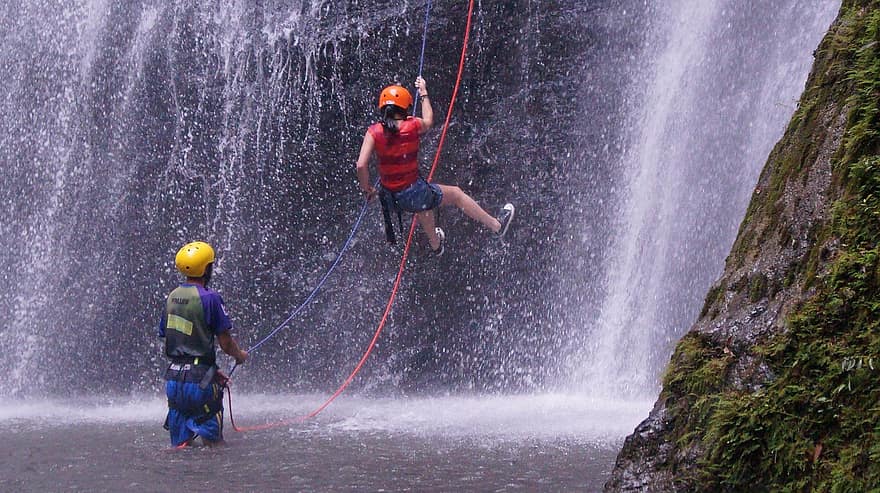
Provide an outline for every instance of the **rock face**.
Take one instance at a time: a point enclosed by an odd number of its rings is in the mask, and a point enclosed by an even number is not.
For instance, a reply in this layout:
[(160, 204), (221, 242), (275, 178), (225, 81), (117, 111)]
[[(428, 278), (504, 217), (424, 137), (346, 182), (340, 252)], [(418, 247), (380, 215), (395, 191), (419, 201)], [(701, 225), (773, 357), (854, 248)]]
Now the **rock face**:
[(878, 388), (874, 366), (880, 367), (877, 324), (879, 305), (877, 248), (880, 225), (877, 203), (879, 178), (877, 105), (880, 69), (880, 2), (863, 0), (844, 1), (839, 16), (815, 54), (815, 63), (794, 119), (768, 159), (722, 276), (709, 292), (698, 321), (678, 345), (663, 379), (663, 390), (649, 416), (626, 440), (605, 491), (725, 491), (795, 489), (862, 491), (878, 482), (875, 441)]

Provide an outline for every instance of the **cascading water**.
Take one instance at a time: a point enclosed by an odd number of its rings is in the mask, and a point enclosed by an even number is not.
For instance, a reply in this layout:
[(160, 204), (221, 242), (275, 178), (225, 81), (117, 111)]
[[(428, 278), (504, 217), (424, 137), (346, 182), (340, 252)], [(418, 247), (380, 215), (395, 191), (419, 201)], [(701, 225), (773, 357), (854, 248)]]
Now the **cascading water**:
[[(498, 489), (492, 478), (460, 471), (474, 465), (524, 474), (514, 465), (553, 458), (545, 467), (560, 483), (525, 475), (514, 482), (532, 489), (596, 489), (612, 460), (614, 443), (645, 413), (674, 340), (690, 325), (734, 235), (757, 173), (795, 104), (815, 47), (838, 2), (652, 1), (528, 1), (478, 2), (462, 88), (436, 180), (460, 185), (491, 211), (512, 200), (519, 213), (506, 243), (498, 243), (455, 210), (440, 213), (449, 238), (445, 256), (435, 260), (418, 238), (390, 323), (346, 402), (334, 405), (319, 425), (279, 433), (309, 443), (306, 465), (423, 455), (428, 463), (446, 463), (430, 478), (418, 467), (390, 468), (394, 487)], [(0, 8), (0, 184), (0, 322), (2, 394), (23, 405), (0, 409), (0, 425), (14, 428), (38, 409), (49, 423), (69, 419), (97, 423), (100, 444), (114, 441), (100, 423), (128, 421), (135, 449), (84, 448), (89, 464), (153, 463), (163, 404), (160, 400), (162, 353), (154, 330), (165, 295), (179, 281), (171, 260), (177, 248), (191, 239), (210, 240), (220, 252), (212, 286), (223, 294), (245, 347), (279, 324), (314, 286), (345, 239), (361, 204), (352, 168), (363, 133), (373, 118), (378, 89), (392, 81), (410, 82), (416, 74), (424, 5), (384, 1), (37, 0)], [(368, 343), (388, 296), (400, 251), (384, 245), (380, 215), (374, 205), (341, 267), (308, 310), (236, 372), (235, 388), (247, 391), (241, 414), (302, 414), (348, 373)], [(430, 18), (425, 70), (436, 115), (446, 114), (468, 5), (437, 2)], [(299, 464), (286, 446), (267, 440), (243, 453), (242, 466), (273, 476), (279, 460)], [(340, 489), (376, 476), (342, 466), (336, 475), (283, 484), (293, 489)], [(104, 406), (78, 400), (49, 404), (32, 400), (61, 395), (82, 398), (96, 394), (112, 401), (133, 394), (134, 404)], [(87, 426), (60, 429), (83, 443), (96, 443)], [(0, 476), (0, 490), (17, 488), (18, 469)], [(167, 486), (173, 475), (144, 474), (144, 484)], [(131, 477), (115, 483), (76, 483), (104, 489), (131, 487)], [(400, 444), (387, 437), (402, 430), (420, 437)], [(536, 437), (543, 442), (536, 458), (521, 445)], [(436, 131), (424, 143), (423, 164), (436, 146)], [(358, 454), (366, 442), (380, 446), (382, 454)], [(55, 433), (53, 427), (37, 420), (32, 433)], [(254, 490), (262, 485), (239, 479), (231, 484)], [(23, 432), (16, 448), (36, 441)], [(487, 443), (472, 444), (465, 438), (486, 436)]]
[[(6, 205), (3, 276), (17, 287), (3, 291), (3, 337), (20, 349), (3, 357), (0, 368), (13, 376), (8, 393), (51, 392), (65, 373), (85, 389), (107, 387), (102, 375), (114, 374), (152, 387), (160, 354), (154, 340), (155, 317), (165, 289), (175, 282), (168, 260), (178, 244), (197, 237), (213, 242), (219, 251), (217, 286), (232, 303), (238, 325), (256, 332), (279, 318), (295, 296), (306, 291), (340, 234), (357, 202), (347, 150), (355, 148), (357, 135), (346, 131), (355, 117), (360, 127), (369, 111), (362, 104), (372, 92), (371, 82), (343, 84), (344, 77), (359, 78), (352, 69), (365, 52), (349, 48), (368, 32), (382, 38), (398, 30), (382, 15), (368, 15), (356, 5), (216, 3), (96, 2), (35, 2), (5, 15), (4, 82), (5, 88), (3, 200)], [(401, 59), (395, 50), (384, 49), (390, 59)], [(323, 343), (339, 334), (320, 334)]]
[(633, 73), (635, 103), (630, 110), (626, 149), (619, 162), (625, 176), (613, 243), (605, 262), (605, 292), (593, 318), (583, 322), (590, 330), (587, 355), (573, 377), (597, 395), (616, 396), (626, 395), (650, 398), (659, 390), (659, 374), (679, 337), (696, 319), (703, 297), (723, 266), (723, 259), (731, 246), (758, 174), (794, 109), (812, 60), (809, 48), (816, 45), (839, 7), (839, 1), (805, 2), (797, 1), (756, 3), (737, 0), (681, 1), (656, 8), (643, 60)]
[[(214, 285), (223, 294), (244, 342), (254, 341), (280, 322), (313, 286), (340, 245), (360, 204), (352, 166), (365, 127), (374, 117), (374, 93), (387, 82), (415, 77), (423, 5), (403, 10), (393, 3), (172, 2), (44, 1), (4, 13), (3, 86), (5, 97), (3, 157), (4, 249), (3, 277), (16, 285), (0, 292), (2, 337), (19, 349), (0, 358), (0, 369), (12, 377), (4, 393), (35, 396), (73, 387), (89, 392), (154, 389), (163, 359), (154, 329), (165, 293), (178, 280), (170, 260), (178, 246), (196, 237), (214, 243), (220, 255)], [(419, 241), (390, 326), (361, 382), (374, 391), (537, 390), (552, 384), (557, 352), (569, 339), (555, 321), (560, 308), (550, 293), (559, 258), (570, 255), (566, 243), (582, 184), (572, 177), (591, 171), (591, 181), (604, 184), (619, 135), (614, 123), (624, 105), (618, 94), (623, 70), (610, 62), (629, 57), (636, 43), (611, 41), (638, 34), (640, 16), (620, 5), (488, 4), (477, 10), (461, 98), (437, 179), (461, 185), (494, 212), (508, 199), (524, 207), (508, 244), (498, 244), (455, 211), (441, 216), (450, 234), (449, 255), (439, 262), (426, 261)], [(342, 268), (308, 311), (267, 346), (237, 378), (246, 388), (324, 389), (336, 383), (360, 356), (387, 296), (397, 250), (383, 247), (378, 215), (374, 210)], [(429, 23), (425, 73), (440, 115), (449, 99), (464, 24), (465, 6), (437, 5)], [(587, 127), (604, 140), (587, 146), (567, 122), (584, 110), (607, 115), (600, 128)], [(583, 63), (607, 68), (572, 78), (572, 69)], [(602, 266), (587, 263), (579, 277), (588, 278)], [(425, 146), (426, 162), (437, 141), (434, 133)], [(588, 107), (576, 103), (579, 93), (590, 96)], [(610, 217), (601, 213), (593, 229)]]

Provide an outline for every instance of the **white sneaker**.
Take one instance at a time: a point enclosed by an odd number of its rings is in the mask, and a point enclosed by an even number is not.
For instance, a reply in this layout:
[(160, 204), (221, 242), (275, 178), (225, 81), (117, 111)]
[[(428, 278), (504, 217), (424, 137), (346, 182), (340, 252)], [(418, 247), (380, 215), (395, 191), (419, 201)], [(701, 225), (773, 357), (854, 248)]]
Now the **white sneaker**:
[(501, 225), (500, 230), (496, 234), (498, 238), (503, 238), (507, 231), (512, 220), (514, 216), (515, 209), (512, 203), (508, 203), (503, 206), (500, 214), (497, 218)]
[(445, 235), (444, 231), (439, 227), (435, 227), (435, 232), (438, 237), (440, 241), (440, 246), (436, 250), (432, 250), (434, 254), (438, 257), (443, 255), (444, 251)]

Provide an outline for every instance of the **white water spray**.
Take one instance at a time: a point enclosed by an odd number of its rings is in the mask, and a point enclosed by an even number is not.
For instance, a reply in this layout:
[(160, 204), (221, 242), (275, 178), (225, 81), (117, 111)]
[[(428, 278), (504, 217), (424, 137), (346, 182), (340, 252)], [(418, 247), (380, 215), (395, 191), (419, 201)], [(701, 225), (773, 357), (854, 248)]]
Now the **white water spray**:
[(745, 6), (734, 0), (683, 0), (664, 5), (643, 56), (645, 69), (633, 75), (635, 98), (643, 103), (631, 109), (630, 145), (620, 164), (627, 182), (611, 255), (606, 262), (606, 295), (597, 320), (582, 322), (591, 329), (585, 363), (574, 371), (574, 378), (589, 391), (603, 396), (656, 396), (659, 375), (675, 341), (694, 322), (708, 287), (720, 271), (757, 177), (773, 144), (777, 141), (794, 109), (793, 103), (801, 92), (812, 60), (811, 54), (839, 7), (839, 1), (810, 2), (790, 1), (785, 5), (757, 8), (749, 15), (742, 13)]

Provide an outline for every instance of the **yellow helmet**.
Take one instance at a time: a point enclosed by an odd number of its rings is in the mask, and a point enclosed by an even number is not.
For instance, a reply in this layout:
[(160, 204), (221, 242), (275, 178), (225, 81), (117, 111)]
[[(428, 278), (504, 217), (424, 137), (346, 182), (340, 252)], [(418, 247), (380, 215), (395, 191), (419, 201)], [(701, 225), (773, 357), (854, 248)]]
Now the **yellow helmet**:
[(208, 265), (212, 263), (215, 259), (215, 254), (213, 249), (208, 243), (197, 241), (186, 244), (177, 252), (175, 260), (177, 269), (183, 274), (189, 277), (200, 277), (204, 276)]

